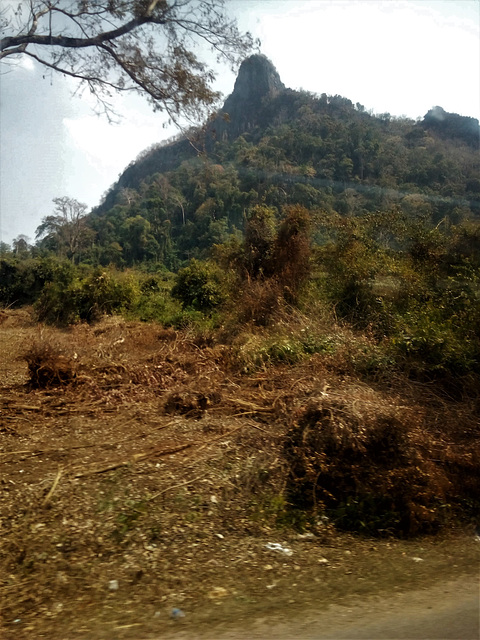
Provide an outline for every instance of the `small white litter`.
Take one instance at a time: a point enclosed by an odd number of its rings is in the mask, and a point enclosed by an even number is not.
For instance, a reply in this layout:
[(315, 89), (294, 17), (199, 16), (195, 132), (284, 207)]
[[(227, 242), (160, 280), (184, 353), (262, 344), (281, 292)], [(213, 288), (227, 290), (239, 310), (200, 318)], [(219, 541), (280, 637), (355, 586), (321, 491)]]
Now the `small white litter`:
[(274, 551), (279, 551), (277, 552), (283, 553), (288, 556), (290, 556), (293, 554), (292, 550), (286, 547), (285, 547), (278, 543), (268, 543), (264, 546), (269, 550)]

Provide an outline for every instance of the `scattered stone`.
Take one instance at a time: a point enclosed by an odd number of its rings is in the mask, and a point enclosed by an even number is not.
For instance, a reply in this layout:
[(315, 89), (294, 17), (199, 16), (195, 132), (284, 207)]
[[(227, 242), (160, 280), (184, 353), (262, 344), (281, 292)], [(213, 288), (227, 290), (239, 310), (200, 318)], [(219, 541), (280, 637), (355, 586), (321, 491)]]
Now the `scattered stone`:
[(228, 595), (228, 590), (222, 587), (218, 586), (213, 588), (208, 592), (208, 597), (213, 600), (214, 600), (225, 597)]

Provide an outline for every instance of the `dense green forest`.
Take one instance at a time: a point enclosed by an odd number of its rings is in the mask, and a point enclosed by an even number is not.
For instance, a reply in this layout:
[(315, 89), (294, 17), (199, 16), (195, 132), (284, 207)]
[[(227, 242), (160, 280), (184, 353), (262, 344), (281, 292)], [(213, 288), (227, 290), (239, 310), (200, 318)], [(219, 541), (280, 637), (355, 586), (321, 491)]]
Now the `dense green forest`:
[[(370, 341), (362, 366), (368, 374), (398, 366), (419, 379), (434, 379), (476, 378), (480, 368), (480, 166), (478, 121), (434, 108), (419, 121), (371, 113), (341, 96), (316, 95), (285, 89), (269, 60), (255, 55), (243, 63), (235, 87), (222, 112), (186, 137), (151, 147), (127, 168), (96, 209), (88, 213), (84, 205), (68, 198), (56, 198), (54, 212), (42, 221), (33, 247), (21, 236), (11, 246), (3, 245), (0, 266), (0, 302), (4, 305), (34, 304), (37, 316), (42, 321), (66, 324), (82, 320), (91, 321), (103, 313), (119, 312), (172, 325), (199, 323), (214, 328), (245, 323), (267, 327), (281, 311), (294, 310), (315, 317), (320, 313), (367, 335)], [(296, 336), (274, 356), (290, 359), (333, 348), (327, 336)]]

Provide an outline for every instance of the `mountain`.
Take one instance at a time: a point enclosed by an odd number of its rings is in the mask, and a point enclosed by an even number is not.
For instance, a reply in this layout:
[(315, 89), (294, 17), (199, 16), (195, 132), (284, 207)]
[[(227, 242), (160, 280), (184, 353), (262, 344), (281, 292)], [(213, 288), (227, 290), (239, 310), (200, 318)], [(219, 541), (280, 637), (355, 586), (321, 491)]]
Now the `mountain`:
[(259, 124), (263, 105), (286, 89), (276, 69), (265, 55), (255, 54), (244, 60), (241, 64), (232, 95), (228, 96), (222, 108), (212, 121), (192, 134), (191, 139), (184, 138), (168, 144), (155, 146), (129, 165), (107, 195), (104, 201), (97, 209), (98, 214), (107, 210), (113, 205), (118, 194), (123, 189), (136, 189), (144, 178), (155, 173), (162, 173), (177, 168), (182, 161), (196, 157), (200, 150), (211, 150), (217, 140), (232, 140), (245, 132), (253, 129)]
[(431, 109), (425, 116), (421, 124), (424, 129), (437, 132), (442, 138), (458, 139), (478, 150), (480, 146), (480, 133), (479, 122), (476, 118), (461, 116), (454, 113), (448, 113), (442, 107), (436, 106)]
[(259, 204), (272, 208), (280, 219), (284, 205), (297, 205), (342, 216), (363, 216), (380, 211), (394, 211), (413, 218), (421, 216), (430, 220), (434, 227), (445, 219), (454, 224), (480, 216), (480, 157), (478, 152), (479, 120), (448, 113), (438, 106), (430, 110), (420, 122), (387, 114), (376, 116), (342, 96), (317, 95), (285, 88), (273, 64), (263, 54), (246, 58), (241, 65), (233, 91), (217, 114), (189, 137), (152, 147), (129, 165), (98, 208), (91, 214), (89, 224), (96, 233), (95, 261), (123, 266), (151, 260), (173, 268), (192, 257), (205, 257), (213, 245), (221, 244), (243, 232), (245, 217), (252, 208)]
[(233, 140), (241, 134), (252, 130), (259, 125), (263, 107), (271, 100), (283, 92), (285, 88), (275, 67), (264, 55), (257, 54), (248, 58), (241, 64), (235, 84), (233, 93), (228, 97), (210, 129), (213, 138), (224, 140)]

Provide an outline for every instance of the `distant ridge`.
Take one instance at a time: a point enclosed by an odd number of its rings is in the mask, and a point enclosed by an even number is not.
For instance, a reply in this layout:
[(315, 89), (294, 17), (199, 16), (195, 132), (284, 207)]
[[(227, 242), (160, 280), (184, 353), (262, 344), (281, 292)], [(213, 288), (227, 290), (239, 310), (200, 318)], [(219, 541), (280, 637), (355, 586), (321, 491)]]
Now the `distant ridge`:
[(453, 113), (446, 112), (441, 106), (435, 106), (425, 115), (421, 124), (423, 128), (436, 131), (441, 137), (461, 139), (470, 146), (480, 148), (480, 129), (479, 120), (472, 117), (463, 116)]
[[(143, 180), (149, 176), (175, 170), (184, 161), (198, 156), (200, 151), (211, 152), (217, 142), (232, 142), (240, 136), (254, 131), (261, 132), (270, 126), (296, 117), (298, 92), (285, 87), (273, 63), (264, 54), (254, 54), (243, 61), (239, 69), (234, 88), (215, 117), (198, 130), (198, 141), (193, 144), (186, 136), (178, 141), (156, 147), (146, 153), (127, 167), (107, 194), (103, 202), (93, 212), (99, 215), (112, 208), (116, 203), (118, 193), (123, 189), (137, 189)], [(430, 130), (443, 138), (459, 140), (473, 148), (480, 148), (480, 127), (477, 119), (447, 112), (441, 107), (435, 106), (414, 127), (411, 136), (412, 140), (425, 131)], [(335, 117), (350, 119), (356, 108), (351, 101), (340, 96), (329, 97), (324, 94), (318, 100), (327, 114), (329, 104), (335, 111)], [(362, 112), (362, 117), (371, 117)]]

